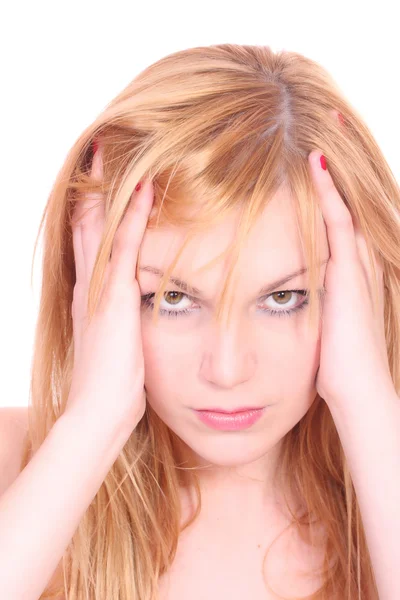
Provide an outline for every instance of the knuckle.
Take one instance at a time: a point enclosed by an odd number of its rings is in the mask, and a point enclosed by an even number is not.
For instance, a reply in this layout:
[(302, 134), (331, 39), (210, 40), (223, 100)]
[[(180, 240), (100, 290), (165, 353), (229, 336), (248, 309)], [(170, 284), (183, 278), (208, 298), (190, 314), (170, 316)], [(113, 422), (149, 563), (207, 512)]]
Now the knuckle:
[(71, 308), (73, 314), (77, 316), (82, 313), (82, 311), (85, 305), (87, 294), (84, 286), (80, 283), (76, 283), (73, 290), (73, 296)]
[(119, 232), (114, 236), (112, 247), (112, 251), (113, 255), (120, 255), (124, 247), (124, 242), (121, 235), (121, 231), (117, 231)]
[(94, 229), (102, 229), (102, 220), (100, 216), (99, 215), (97, 215), (91, 216), (90, 217), (86, 216), (81, 220), (79, 224), (82, 230), (82, 232), (86, 233)]
[(335, 225), (336, 227), (346, 231), (351, 231), (353, 228), (353, 224), (352, 219), (350, 213), (342, 212), (335, 218)]
[(342, 202), (340, 203), (337, 202), (337, 192), (332, 192), (332, 204), (336, 204), (336, 210), (332, 211), (331, 220), (333, 225), (340, 228), (348, 229), (353, 227), (353, 222), (351, 214), (349, 210)]
[(72, 222), (76, 225), (83, 225), (90, 224), (95, 221), (102, 220), (102, 210), (104, 202), (103, 198), (96, 196), (98, 197), (86, 197), (78, 202), (74, 210)]
[(111, 285), (109, 286), (110, 294), (113, 298), (124, 299), (130, 296), (131, 292), (130, 285), (123, 281), (122, 282), (119, 278), (115, 278), (111, 281)]
[(139, 295), (136, 287), (129, 282), (119, 280), (118, 277), (110, 280), (106, 294), (109, 302), (113, 306), (117, 305), (120, 310), (126, 308), (131, 311), (137, 304)]
[(85, 292), (85, 288), (81, 281), (77, 281), (74, 286), (73, 291), (73, 301), (75, 302), (79, 302), (81, 301), (83, 297)]

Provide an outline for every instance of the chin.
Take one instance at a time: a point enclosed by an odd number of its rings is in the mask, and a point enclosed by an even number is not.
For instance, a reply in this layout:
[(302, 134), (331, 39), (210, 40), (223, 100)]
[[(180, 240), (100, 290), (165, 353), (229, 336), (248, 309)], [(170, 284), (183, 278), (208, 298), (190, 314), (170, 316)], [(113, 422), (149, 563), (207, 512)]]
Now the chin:
[(206, 464), (211, 464), (222, 467), (234, 467), (249, 464), (261, 458), (274, 448), (279, 441), (280, 437), (275, 430), (271, 437), (271, 428), (257, 428), (257, 426), (242, 431), (219, 431), (205, 428), (201, 432), (185, 420), (180, 419), (178, 414), (173, 417), (169, 414), (165, 414), (161, 407), (150, 401), (153, 410), (164, 423), (182, 442), (190, 454), (194, 454), (195, 461)]
[(261, 458), (271, 450), (271, 446), (265, 438), (265, 431), (262, 439), (260, 439), (260, 432), (253, 435), (248, 431), (236, 432), (216, 432), (208, 433), (204, 436), (194, 435), (191, 438), (187, 431), (183, 436), (179, 431), (174, 431), (179, 437), (194, 454), (200, 458), (201, 463), (210, 463), (216, 466), (225, 467), (234, 467), (248, 464)]

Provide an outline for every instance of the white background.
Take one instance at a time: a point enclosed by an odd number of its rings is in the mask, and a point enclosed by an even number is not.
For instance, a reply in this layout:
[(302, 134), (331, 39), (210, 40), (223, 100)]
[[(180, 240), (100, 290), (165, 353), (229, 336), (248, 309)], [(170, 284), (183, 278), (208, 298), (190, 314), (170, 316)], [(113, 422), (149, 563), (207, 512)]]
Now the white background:
[(118, 1), (84, 0), (19, 2), (14, 0), (0, 10), (1, 110), (1, 226), (0, 245), (1, 267), (0, 406), (28, 405), (30, 369), (34, 328), (38, 306), (40, 288), (41, 246), (37, 250), (32, 288), (30, 278), (33, 248), (41, 216), (52, 184), (70, 148), (81, 133), (111, 99), (118, 93), (145, 67), (171, 52), (195, 46), (229, 42), (272, 46), (273, 50), (286, 49), (302, 53), (323, 65), (332, 75), (351, 104), (356, 108), (372, 131), (398, 181), (400, 174), (397, 145), (399, 134), (399, 50), (398, 21), (395, 15), (397, 4), (394, 0), (368, 3), (359, 1), (335, 2), (289, 0), (233, 2), (235, 0), (206, 2)]

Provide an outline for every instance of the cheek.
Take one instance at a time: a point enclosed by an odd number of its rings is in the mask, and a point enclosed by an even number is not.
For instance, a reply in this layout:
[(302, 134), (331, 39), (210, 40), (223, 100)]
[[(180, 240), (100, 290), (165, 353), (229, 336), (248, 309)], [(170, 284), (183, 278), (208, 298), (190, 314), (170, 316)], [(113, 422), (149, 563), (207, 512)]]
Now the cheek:
[(264, 381), (269, 387), (274, 386), (277, 397), (287, 401), (305, 399), (315, 395), (315, 378), (319, 366), (321, 341), (318, 333), (310, 334), (305, 329), (301, 331), (281, 331), (280, 335), (274, 336), (272, 345), (270, 339), (267, 345), (263, 344), (263, 363), (265, 367)]
[(289, 354), (290, 360), (290, 367), (289, 371), (295, 382), (298, 381), (303, 381), (306, 383), (313, 375), (314, 377), (319, 365), (320, 353), (320, 340), (308, 341), (308, 343), (304, 343), (292, 349)]
[(143, 351), (145, 371), (145, 383), (146, 389), (153, 397), (167, 397), (169, 391), (178, 390), (182, 381), (182, 373), (188, 372), (185, 366), (189, 364), (190, 358), (193, 354), (189, 350), (187, 343), (182, 342), (181, 336), (177, 335), (169, 335), (161, 328), (159, 329), (142, 323), (142, 335)]

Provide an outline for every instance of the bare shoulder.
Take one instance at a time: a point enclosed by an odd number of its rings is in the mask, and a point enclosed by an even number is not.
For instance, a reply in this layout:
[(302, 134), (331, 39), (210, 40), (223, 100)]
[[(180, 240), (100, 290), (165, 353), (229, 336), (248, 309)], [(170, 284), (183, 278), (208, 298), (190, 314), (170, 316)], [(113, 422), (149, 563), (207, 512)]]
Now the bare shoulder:
[(0, 407), (0, 496), (14, 481), (19, 474), (22, 459), (23, 445), (28, 429), (28, 407)]

